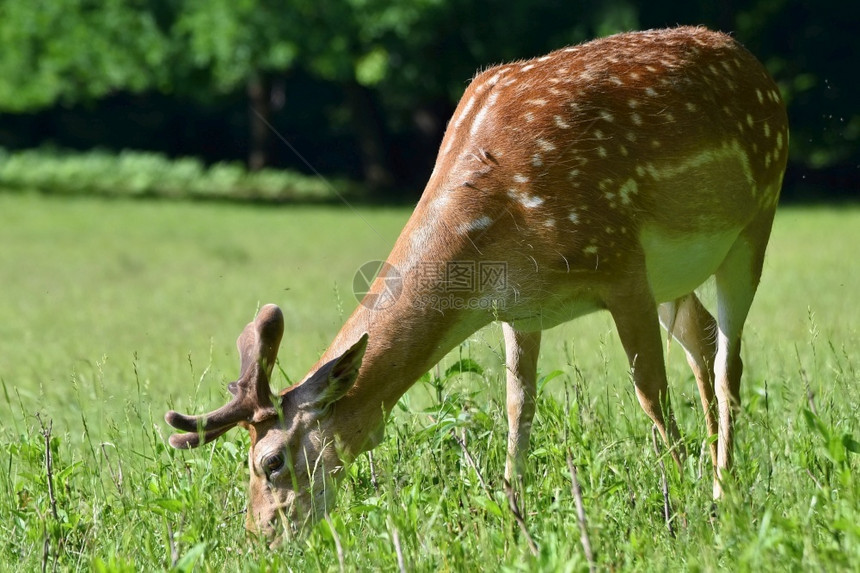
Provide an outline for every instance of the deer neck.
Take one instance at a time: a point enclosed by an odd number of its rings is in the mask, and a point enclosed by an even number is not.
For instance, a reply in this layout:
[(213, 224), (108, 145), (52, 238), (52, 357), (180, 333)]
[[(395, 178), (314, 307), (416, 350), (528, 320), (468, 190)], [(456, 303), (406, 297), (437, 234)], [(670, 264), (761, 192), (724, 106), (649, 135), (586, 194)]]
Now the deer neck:
[(443, 222), (451, 218), (443, 212), (446, 202), (437, 195), (425, 193), (387, 260), (388, 264), (373, 283), (368, 294), (353, 312), (313, 370), (340, 355), (366, 332), (369, 336), (367, 347), (356, 382), (347, 395), (335, 404), (342, 448), (354, 455), (373, 448), (381, 438), (385, 418), (403, 394), (425, 373), (468, 336), (494, 319), (486, 305), (469, 304), (476, 292), (451, 289), (449, 272), (462, 262), (468, 269), (482, 261), (474, 245), (455, 233), (446, 232)]

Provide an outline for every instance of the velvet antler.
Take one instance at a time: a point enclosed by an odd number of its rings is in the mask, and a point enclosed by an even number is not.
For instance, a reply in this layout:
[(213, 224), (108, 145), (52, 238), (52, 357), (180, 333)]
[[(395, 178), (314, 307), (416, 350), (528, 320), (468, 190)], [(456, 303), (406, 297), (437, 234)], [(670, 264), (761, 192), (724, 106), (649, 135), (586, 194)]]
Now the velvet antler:
[(261, 308), (255, 320), (247, 325), (236, 341), (240, 357), (240, 375), (238, 380), (229, 384), (227, 389), (235, 396), (228, 404), (207, 414), (196, 416), (184, 415), (171, 410), (165, 415), (165, 419), (172, 427), (185, 432), (171, 435), (169, 442), (175, 448), (183, 449), (194, 448), (214, 440), (230, 429), (243, 422), (255, 424), (277, 414), (272, 402), (269, 382), (283, 333), (284, 324), (282, 311), (276, 305), (270, 304)]

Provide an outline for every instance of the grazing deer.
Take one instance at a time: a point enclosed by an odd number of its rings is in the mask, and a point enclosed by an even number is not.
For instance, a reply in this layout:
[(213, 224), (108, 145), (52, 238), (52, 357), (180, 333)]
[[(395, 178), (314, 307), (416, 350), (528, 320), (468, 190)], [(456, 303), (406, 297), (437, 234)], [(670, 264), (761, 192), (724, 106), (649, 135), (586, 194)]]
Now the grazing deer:
[[(172, 447), (189, 448), (211, 441), (238, 424), (250, 431), (250, 495), (247, 527), (273, 537), (320, 518), (334, 503), (336, 482), (348, 462), (381, 442), (386, 414), (415, 381), (469, 335), (493, 320), (502, 320), (506, 350), (508, 431), (506, 478), (512, 481), (523, 474), (535, 405), (537, 360), (542, 330), (602, 308), (611, 313), (629, 361), (637, 398), (680, 464), (684, 452), (669, 399), (660, 322), (685, 350), (698, 384), (708, 432), (719, 437), (710, 449), (714, 470), (713, 495), (718, 498), (732, 464), (733, 416), (739, 405), (741, 331), (758, 284), (788, 154), (787, 115), (777, 87), (759, 62), (729, 36), (699, 28), (682, 28), (622, 34), (559, 50), (537, 59), (494, 67), (479, 74), (467, 89), (449, 125), (427, 187), (371, 289), (310, 373), (299, 383), (274, 396), (268, 386), (284, 326), (279, 308), (266, 305), (238, 339), (242, 375), (228, 387), (235, 397), (228, 405), (199, 417), (167, 412), (166, 422), (184, 432), (170, 437)], [(712, 275), (716, 279), (717, 319), (705, 309), (693, 291)], [(463, 270), (496, 271), (489, 286)]]

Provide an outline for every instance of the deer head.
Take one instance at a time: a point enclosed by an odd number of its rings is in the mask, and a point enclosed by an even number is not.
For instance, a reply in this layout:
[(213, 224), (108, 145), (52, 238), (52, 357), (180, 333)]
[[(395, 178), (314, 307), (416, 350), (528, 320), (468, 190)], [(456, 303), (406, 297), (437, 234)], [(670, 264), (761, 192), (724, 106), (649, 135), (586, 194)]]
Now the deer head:
[(333, 405), (348, 392), (355, 381), (367, 344), (366, 334), (340, 356), (322, 365), (303, 382), (285, 390), (277, 397), (271, 393), (270, 380), (283, 332), (283, 316), (278, 306), (269, 304), (263, 307), (253, 322), (247, 325), (237, 340), (240, 362), (240, 377), (227, 386), (234, 397), (228, 404), (208, 414), (190, 417), (170, 410), (164, 418), (172, 426), (187, 433), (173, 434), (168, 441), (176, 449), (194, 448), (214, 440), (237, 425), (248, 429), (251, 440), (248, 462), (250, 472), (249, 499), (246, 528), (276, 541), (284, 533), (290, 535), (321, 518), (334, 501), (337, 482), (344, 466), (343, 454), (336, 445), (337, 433), (332, 426)]

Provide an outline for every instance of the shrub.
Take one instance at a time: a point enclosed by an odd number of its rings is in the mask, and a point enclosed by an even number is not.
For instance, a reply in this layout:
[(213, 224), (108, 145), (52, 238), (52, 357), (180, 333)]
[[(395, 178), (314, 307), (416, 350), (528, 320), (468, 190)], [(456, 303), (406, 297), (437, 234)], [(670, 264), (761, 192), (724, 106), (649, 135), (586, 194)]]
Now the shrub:
[(0, 149), (0, 187), (9, 190), (37, 190), (44, 193), (72, 195), (83, 194), (117, 197), (159, 197), (179, 199), (210, 199), (277, 202), (304, 201), (324, 202), (337, 200), (341, 196), (355, 196), (361, 193), (359, 186), (346, 180), (307, 176), (294, 171), (270, 169), (250, 172), (240, 163), (218, 163), (208, 166), (196, 158), (170, 159), (161, 154), (136, 151), (113, 152), (101, 150), (73, 152), (41, 148), (14, 152)]

